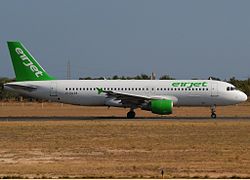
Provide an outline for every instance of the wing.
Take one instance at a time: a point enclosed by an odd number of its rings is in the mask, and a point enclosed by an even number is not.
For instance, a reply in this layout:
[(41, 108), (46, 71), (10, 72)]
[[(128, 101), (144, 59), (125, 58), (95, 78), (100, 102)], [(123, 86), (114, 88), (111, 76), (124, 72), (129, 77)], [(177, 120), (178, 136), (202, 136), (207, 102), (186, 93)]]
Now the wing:
[(111, 91), (106, 91), (101, 88), (97, 88), (99, 94), (103, 93), (106, 94), (107, 98), (113, 98), (115, 100), (120, 100), (123, 105), (126, 106), (131, 106), (131, 105), (139, 107), (143, 104), (145, 103), (149, 103), (151, 100), (156, 99), (166, 99), (173, 100), (175, 103), (177, 100), (177, 98), (172, 96), (147, 96), (134, 94), (121, 92)]

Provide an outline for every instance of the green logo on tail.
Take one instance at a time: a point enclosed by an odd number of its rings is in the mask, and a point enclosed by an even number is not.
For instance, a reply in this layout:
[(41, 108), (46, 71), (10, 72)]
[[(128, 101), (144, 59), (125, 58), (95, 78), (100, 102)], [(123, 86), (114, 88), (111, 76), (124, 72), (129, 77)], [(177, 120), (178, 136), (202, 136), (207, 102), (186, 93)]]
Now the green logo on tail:
[(38, 70), (37, 66), (34, 65), (31, 61), (24, 53), (21, 48), (16, 48), (15, 50), (16, 52), (19, 56), (23, 62), (23, 66), (24, 65), (30, 68), (31, 71), (34, 72), (34, 73), (36, 76), (37, 77), (43, 76), (43, 72)]

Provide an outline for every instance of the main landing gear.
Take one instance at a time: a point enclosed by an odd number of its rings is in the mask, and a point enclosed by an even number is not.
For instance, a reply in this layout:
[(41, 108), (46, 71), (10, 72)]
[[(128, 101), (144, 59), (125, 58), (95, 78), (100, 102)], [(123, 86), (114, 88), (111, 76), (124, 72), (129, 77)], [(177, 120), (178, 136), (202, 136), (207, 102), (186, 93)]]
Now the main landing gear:
[(217, 116), (215, 112), (216, 112), (216, 106), (214, 105), (212, 106), (211, 107), (211, 117), (212, 119), (216, 119)]
[(127, 118), (130, 119), (136, 118), (135, 117), (136, 114), (133, 109), (131, 109), (127, 114)]

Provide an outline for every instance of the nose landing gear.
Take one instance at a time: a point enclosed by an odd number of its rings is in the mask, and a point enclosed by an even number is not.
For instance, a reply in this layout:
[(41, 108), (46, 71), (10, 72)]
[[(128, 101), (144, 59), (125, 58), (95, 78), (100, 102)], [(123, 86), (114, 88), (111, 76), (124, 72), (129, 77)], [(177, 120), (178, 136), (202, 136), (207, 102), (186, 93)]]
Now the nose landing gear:
[(211, 107), (211, 117), (212, 119), (216, 119), (217, 116), (215, 112), (216, 112), (216, 106), (214, 105), (212, 106)]

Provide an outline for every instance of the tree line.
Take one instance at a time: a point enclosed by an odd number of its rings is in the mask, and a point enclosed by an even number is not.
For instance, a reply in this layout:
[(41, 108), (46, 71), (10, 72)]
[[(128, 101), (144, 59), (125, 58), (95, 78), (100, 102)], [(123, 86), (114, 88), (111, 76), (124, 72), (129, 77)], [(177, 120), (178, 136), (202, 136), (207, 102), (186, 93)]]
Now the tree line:
[(0, 100), (3, 100), (14, 99), (18, 98), (18, 95), (12, 92), (4, 90), (3, 87), (4, 84), (6, 83), (15, 81), (15, 79), (5, 78), (7, 77), (4, 77), (0, 78)]
[[(80, 77), (79, 80), (101, 80), (105, 79), (110, 80), (133, 80), (131, 79), (138, 80), (145, 80), (156, 79), (150, 75), (144, 74), (139, 74), (141, 75), (131, 76), (121, 76), (115, 75), (111, 77), (106, 77), (108, 78), (102, 77), (95, 78), (89, 77)], [(176, 79), (168, 75), (164, 75), (159, 78), (161, 80), (173, 80)]]
[[(131, 76), (120, 76), (116, 75), (111, 77), (106, 78), (102, 77), (95, 78), (89, 77), (82, 77), (78, 79), (80, 80), (99, 80), (103, 79), (112, 80), (133, 80), (131, 79), (140, 80), (148, 80), (152, 79), (150, 75), (144, 74), (139, 74), (141, 75)], [(3, 77), (1, 78), (0, 79), (0, 100), (7, 100), (14, 99), (18, 100), (19, 99), (19, 95), (15, 93), (7, 91), (6, 92), (3, 88), (3, 84), (9, 82), (14, 82), (15, 80), (16, 79), (5, 78), (7, 77)], [(250, 78), (243, 80), (235, 79), (237, 78), (233, 77), (228, 80), (223, 80), (225, 81), (232, 84), (238, 89), (242, 91), (248, 95), (249, 97), (250, 95)], [(176, 79), (168, 75), (164, 75), (159, 78), (161, 80), (173, 80)], [(211, 77), (211, 79), (217, 80), (221, 81), (220, 80), (219, 78)]]

